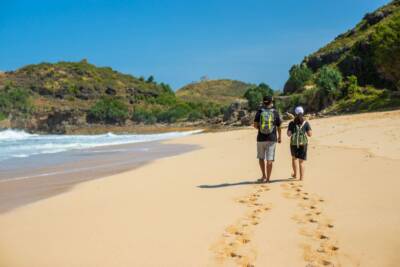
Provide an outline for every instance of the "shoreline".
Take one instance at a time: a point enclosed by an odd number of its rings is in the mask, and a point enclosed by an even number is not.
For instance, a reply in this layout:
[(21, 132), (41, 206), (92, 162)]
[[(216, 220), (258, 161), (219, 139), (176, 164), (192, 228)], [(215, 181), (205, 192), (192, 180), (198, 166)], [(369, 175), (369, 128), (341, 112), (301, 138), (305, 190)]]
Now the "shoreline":
[[(171, 146), (160, 141), (151, 141), (131, 144), (105, 146), (79, 150), (73, 150), (50, 154), (37, 155), (30, 158), (17, 160), (13, 159), (3, 162), (3, 164), (8, 165), (6, 173), (3, 169), (0, 175), (0, 213), (9, 212), (16, 208), (66, 192), (81, 183), (114, 175), (132, 170), (149, 163), (154, 160), (177, 155), (191, 151), (199, 147), (188, 145)], [(46, 165), (42, 165), (38, 168), (32, 167), (43, 161), (50, 161)], [(20, 169), (20, 163), (25, 166), (23, 170)], [(10, 164), (14, 164), (14, 167), (9, 167)]]

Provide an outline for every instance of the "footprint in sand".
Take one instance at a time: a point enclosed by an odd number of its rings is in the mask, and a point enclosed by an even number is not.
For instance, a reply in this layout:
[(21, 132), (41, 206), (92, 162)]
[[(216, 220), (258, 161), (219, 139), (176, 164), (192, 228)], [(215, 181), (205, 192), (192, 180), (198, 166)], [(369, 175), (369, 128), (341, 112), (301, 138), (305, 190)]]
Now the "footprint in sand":
[(271, 209), (271, 204), (258, 202), (262, 193), (269, 191), (269, 187), (265, 185), (258, 185), (254, 187), (255, 191), (246, 196), (237, 199), (236, 202), (245, 205), (249, 208), (243, 217), (239, 218), (236, 223), (227, 227), (221, 237), (216, 244), (211, 247), (211, 249), (215, 254), (216, 261), (222, 264), (227, 261), (232, 261), (238, 266), (253, 267), (256, 257), (256, 251), (251, 245), (251, 237), (254, 227), (260, 223), (261, 215)]
[(296, 200), (300, 211), (291, 218), (302, 227), (299, 230), (299, 234), (305, 237), (305, 243), (300, 245), (302, 246), (304, 260), (308, 263), (307, 267), (322, 266), (338, 266), (337, 254), (339, 249), (333, 230), (334, 226), (329, 218), (323, 213), (321, 205), (326, 201), (324, 199), (314, 194), (310, 194), (304, 190), (302, 185), (291, 182), (291, 183), (281, 185), (284, 190), (283, 196), (288, 199)]

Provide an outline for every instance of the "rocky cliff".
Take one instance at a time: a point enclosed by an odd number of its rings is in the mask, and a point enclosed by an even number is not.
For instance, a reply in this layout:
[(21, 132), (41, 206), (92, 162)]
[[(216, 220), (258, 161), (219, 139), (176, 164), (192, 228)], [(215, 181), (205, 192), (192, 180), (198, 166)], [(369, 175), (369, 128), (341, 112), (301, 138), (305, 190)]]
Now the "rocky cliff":
[[(324, 66), (330, 65), (339, 69), (345, 78), (352, 75), (357, 77), (359, 85), (363, 86), (370, 85), (376, 88), (384, 88), (394, 90), (400, 90), (400, 4), (400, 0), (395, 0), (388, 4), (371, 13), (366, 14), (360, 22), (353, 28), (344, 33), (337, 36), (335, 40), (330, 43), (316, 52), (306, 57), (302, 63), (309, 67), (313, 72), (317, 72)], [(300, 88), (296, 87), (290, 80), (286, 84), (284, 90), (286, 94), (297, 92)]]

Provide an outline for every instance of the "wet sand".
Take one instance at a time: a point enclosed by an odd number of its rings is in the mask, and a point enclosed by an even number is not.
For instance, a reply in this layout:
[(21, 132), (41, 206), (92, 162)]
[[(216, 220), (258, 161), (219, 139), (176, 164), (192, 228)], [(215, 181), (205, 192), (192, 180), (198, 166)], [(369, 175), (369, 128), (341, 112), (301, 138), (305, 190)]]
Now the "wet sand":
[(16, 158), (5, 161), (0, 165), (0, 213), (6, 212), (23, 205), (65, 192), (71, 189), (79, 183), (112, 175), (128, 171), (160, 158), (186, 153), (199, 147), (186, 144), (178, 145), (162, 144), (159, 142), (145, 142), (140, 143), (99, 147), (81, 150), (73, 150), (59, 153), (39, 155), (20, 159)]

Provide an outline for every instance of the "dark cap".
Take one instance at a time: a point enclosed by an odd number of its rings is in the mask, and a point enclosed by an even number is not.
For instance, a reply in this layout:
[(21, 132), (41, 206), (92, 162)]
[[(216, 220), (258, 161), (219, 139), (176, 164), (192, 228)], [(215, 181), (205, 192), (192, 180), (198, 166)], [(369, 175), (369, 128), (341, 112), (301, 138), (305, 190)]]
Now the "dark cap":
[(263, 98), (263, 102), (266, 103), (271, 103), (273, 100), (272, 96), (264, 96)]

